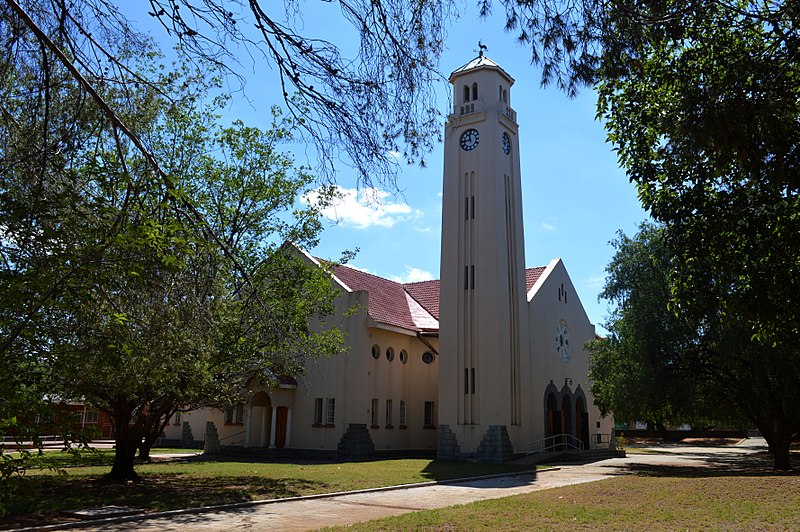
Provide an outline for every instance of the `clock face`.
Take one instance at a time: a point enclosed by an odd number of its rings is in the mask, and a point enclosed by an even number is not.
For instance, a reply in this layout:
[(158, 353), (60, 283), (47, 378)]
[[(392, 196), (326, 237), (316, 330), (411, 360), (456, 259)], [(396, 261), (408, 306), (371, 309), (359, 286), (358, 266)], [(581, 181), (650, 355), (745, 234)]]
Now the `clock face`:
[(508, 155), (510, 153), (511, 147), (511, 143), (509, 135), (505, 132), (503, 132), (502, 137), (502, 149), (504, 153), (504, 154)]
[(561, 359), (565, 362), (567, 362), (571, 356), (572, 352), (572, 346), (569, 337), (569, 331), (565, 323), (563, 321), (558, 324), (556, 333), (555, 344), (556, 350)]
[(466, 151), (470, 151), (474, 149), (478, 146), (479, 140), (479, 132), (475, 129), (467, 129), (461, 136), (460, 141), (460, 145), (462, 149)]

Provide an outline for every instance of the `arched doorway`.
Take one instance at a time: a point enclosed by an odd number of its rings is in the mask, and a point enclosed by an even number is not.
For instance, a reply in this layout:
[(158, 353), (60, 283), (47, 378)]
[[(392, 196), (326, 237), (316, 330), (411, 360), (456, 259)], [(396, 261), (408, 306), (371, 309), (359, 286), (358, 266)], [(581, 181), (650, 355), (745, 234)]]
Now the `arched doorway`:
[(576, 435), (583, 443), (584, 449), (590, 449), (588, 418), (588, 413), (586, 410), (584, 399), (579, 396), (576, 400), (575, 408), (576, 412)]
[(272, 421), (272, 406), (270, 397), (266, 392), (260, 391), (253, 395), (251, 402), (251, 408), (249, 420), (249, 445), (252, 447), (268, 447), (270, 442)]
[[(571, 399), (569, 395), (565, 395), (562, 400), (561, 409), (561, 433), (566, 434), (572, 434), (571, 405)], [(564, 437), (564, 443), (567, 443), (567, 439), (568, 438)]]
[(546, 415), (545, 419), (546, 425), (545, 435), (546, 439), (545, 443), (545, 447), (548, 447), (554, 444), (553, 437), (556, 435), (561, 433), (561, 418), (558, 412), (556, 395), (553, 393), (548, 393), (546, 400)]

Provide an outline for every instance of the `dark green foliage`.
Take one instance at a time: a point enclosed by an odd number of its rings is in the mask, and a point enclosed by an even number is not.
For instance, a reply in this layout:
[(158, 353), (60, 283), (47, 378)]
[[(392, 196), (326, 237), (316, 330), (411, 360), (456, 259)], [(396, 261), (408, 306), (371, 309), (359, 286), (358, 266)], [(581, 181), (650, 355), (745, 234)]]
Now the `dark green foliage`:
[(748, 423), (759, 428), (766, 437), (774, 456), (776, 468), (789, 469), (789, 445), (791, 436), (800, 425), (796, 382), (800, 376), (797, 360), (779, 344), (769, 342), (754, 333), (745, 316), (737, 316), (721, 311), (731, 293), (714, 284), (707, 287), (718, 304), (706, 307), (678, 299), (676, 286), (690, 266), (681, 260), (667, 239), (669, 232), (665, 227), (643, 224), (634, 239), (621, 235), (614, 243), (618, 250), (608, 269), (609, 275), (602, 296), (617, 306), (607, 325), (611, 337), (592, 342), (591, 374), (596, 401), (603, 411), (613, 411), (616, 417), (674, 424), (686, 422), (701, 426), (710, 424), (737, 425)]
[[(295, 200), (313, 185), (311, 176), (280, 150), (292, 137), (294, 123), (277, 115), (271, 130), (263, 131), (237, 123), (221, 126), (216, 111), (226, 104), (213, 70), (200, 71), (179, 67), (170, 72), (156, 66), (159, 59), (143, 39), (136, 55), (120, 43), (113, 63), (126, 69), (113, 81), (93, 80), (98, 97), (88, 98), (87, 89), (12, 16), (0, 25), (6, 44), (0, 76), (0, 218), (2, 222), (0, 285), (0, 381), (3, 385), (0, 419), (22, 421), (49, 399), (85, 401), (109, 414), (116, 437), (116, 458), (110, 480), (136, 479), (132, 459), (144, 436), (160, 433), (162, 423), (177, 410), (242, 402), (242, 384), (254, 374), (269, 382), (280, 375), (301, 373), (307, 354), (330, 355), (341, 350), (341, 334), (325, 326), (324, 318), (332, 309), (334, 293), (328, 273), (304, 260), (293, 246), (313, 246), (321, 229), (317, 207), (295, 208)], [(121, 122), (135, 135), (122, 135)], [(310, 320), (321, 326), (310, 331)], [(116, 110), (112, 118), (102, 108)]]

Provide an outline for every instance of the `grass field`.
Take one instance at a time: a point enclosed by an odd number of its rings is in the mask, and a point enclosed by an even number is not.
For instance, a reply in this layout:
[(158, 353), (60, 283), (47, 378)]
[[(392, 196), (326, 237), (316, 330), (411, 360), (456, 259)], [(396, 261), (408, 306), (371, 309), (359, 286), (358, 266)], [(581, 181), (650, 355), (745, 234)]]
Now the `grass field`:
[[(112, 449), (73, 449), (67, 452), (54, 450), (43, 452), (37, 459), (37, 463), (44, 467), (62, 468), (67, 467), (91, 465), (103, 466), (107, 465), (109, 466), (113, 463), (115, 451)], [(150, 451), (154, 459), (158, 460), (158, 455), (165, 453), (186, 454), (187, 456), (192, 456), (202, 451), (197, 449), (175, 448), (154, 448)], [(15, 458), (19, 457), (20, 452), (6, 452), (5, 454), (11, 458)]]
[[(562, 530), (589, 529), (644, 530), (659, 529), (800, 530), (800, 477), (797, 473), (775, 474), (767, 453), (758, 453), (719, 461), (710, 467), (633, 464), (630, 474), (601, 481), (425, 512), (419, 512), (353, 526), (359, 530)], [(152, 511), (342, 491), (524, 470), (526, 466), (480, 464), (412, 459), (341, 463), (254, 463), (194, 460), (139, 464), (140, 484), (110, 485), (99, 481), (110, 466), (68, 467), (60, 473), (50, 469), (29, 472), (26, 478), (20, 479), (16, 495), (8, 507), (10, 515), (0, 519), (0, 528), (43, 525), (62, 520), (59, 510), (122, 504)], [(70, 458), (53, 454), (47, 459), (57, 466), (68, 460), (109, 460), (109, 450)]]
[(0, 519), (0, 527), (8, 527), (10, 523), (20, 523), (20, 516), (38, 516), (45, 519), (55, 517), (60, 510), (87, 508), (115, 504), (155, 511), (246, 501), (345, 491), (436, 480), (441, 480), (488, 474), (529, 470), (531, 466), (481, 464), (437, 461), (426, 459), (398, 459), (366, 462), (298, 464), (294, 463), (256, 463), (212, 461), (179, 461), (144, 464), (135, 467), (143, 480), (135, 484), (120, 485), (106, 484), (99, 479), (110, 470), (108, 466), (70, 467), (60, 473), (47, 469), (28, 472), (25, 478), (19, 479), (16, 494), (6, 507), (10, 515)]
[(432, 530), (439, 531), (462, 530), (687, 530), (798, 530), (800, 526), (800, 475), (766, 475), (674, 477), (654, 476), (622, 476), (595, 482), (541, 491), (519, 496), (484, 501), (436, 510), (419, 512), (354, 525), (346, 530)]

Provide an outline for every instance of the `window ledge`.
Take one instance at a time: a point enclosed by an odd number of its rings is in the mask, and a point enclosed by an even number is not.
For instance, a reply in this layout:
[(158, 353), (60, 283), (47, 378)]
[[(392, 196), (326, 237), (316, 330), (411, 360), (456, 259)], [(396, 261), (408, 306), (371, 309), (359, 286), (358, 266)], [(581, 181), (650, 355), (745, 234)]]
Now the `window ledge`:
[(385, 425), (384, 429), (392, 429), (395, 427), (392, 425)]
[(408, 428), (407, 425), (400, 424), (398, 428), (401, 430), (406, 430)]
[(424, 425), (423, 428), (425, 430), (435, 430), (436, 428), (436, 426), (434, 425)]
[(326, 423), (324, 426), (324, 428), (335, 428), (335, 424), (331, 423)]
[(373, 424), (369, 427), (372, 429), (379, 429), (380, 427), (379, 425)]

